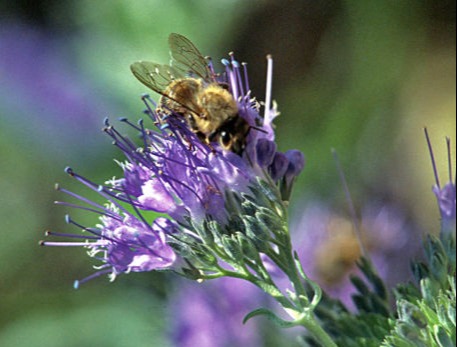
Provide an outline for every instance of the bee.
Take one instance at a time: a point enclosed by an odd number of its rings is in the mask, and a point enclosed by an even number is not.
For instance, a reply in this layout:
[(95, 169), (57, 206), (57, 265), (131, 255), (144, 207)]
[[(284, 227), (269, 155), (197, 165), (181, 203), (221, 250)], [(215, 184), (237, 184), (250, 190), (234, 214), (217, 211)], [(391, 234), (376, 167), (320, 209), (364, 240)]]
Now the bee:
[(160, 121), (165, 121), (166, 116), (174, 116), (183, 117), (189, 129), (197, 135), (200, 140), (210, 146), (214, 142), (218, 142), (222, 148), (241, 155), (246, 144), (246, 138), (250, 129), (248, 122), (239, 115), (237, 103), (233, 96), (230, 92), (228, 86), (217, 81), (215, 73), (210, 69), (208, 62), (190, 40), (179, 34), (171, 33), (168, 40), (172, 59), (170, 65), (165, 65), (144, 61), (135, 62), (131, 66), (131, 71), (138, 80), (161, 96), (157, 110)]

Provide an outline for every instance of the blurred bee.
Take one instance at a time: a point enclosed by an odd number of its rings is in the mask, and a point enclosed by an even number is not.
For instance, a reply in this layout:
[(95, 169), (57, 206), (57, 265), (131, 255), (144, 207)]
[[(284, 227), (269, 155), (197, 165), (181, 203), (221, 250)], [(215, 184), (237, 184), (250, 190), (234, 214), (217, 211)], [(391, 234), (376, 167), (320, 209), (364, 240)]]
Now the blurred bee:
[(172, 33), (169, 37), (169, 44), (172, 60), (170, 65), (165, 65), (143, 61), (136, 62), (131, 65), (131, 70), (137, 79), (145, 85), (161, 95), (157, 112), (162, 121), (164, 116), (178, 115), (184, 118), (188, 126), (198, 137), (201, 141), (209, 145), (213, 142), (218, 142), (223, 149), (231, 151), (241, 155), (245, 146), (247, 137), (250, 127), (246, 120), (239, 116), (237, 104), (233, 96), (229, 91), (227, 86), (217, 81), (215, 75), (210, 69), (207, 61), (190, 40), (179, 34)]

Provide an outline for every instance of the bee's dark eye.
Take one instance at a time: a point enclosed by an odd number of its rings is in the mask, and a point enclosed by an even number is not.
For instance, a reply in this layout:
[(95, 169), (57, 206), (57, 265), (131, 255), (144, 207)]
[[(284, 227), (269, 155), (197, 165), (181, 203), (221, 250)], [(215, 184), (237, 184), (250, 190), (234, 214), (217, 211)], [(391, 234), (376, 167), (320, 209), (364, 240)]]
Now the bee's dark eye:
[(221, 131), (220, 133), (219, 140), (221, 144), (223, 147), (227, 147), (230, 145), (232, 137), (230, 133), (226, 131)]

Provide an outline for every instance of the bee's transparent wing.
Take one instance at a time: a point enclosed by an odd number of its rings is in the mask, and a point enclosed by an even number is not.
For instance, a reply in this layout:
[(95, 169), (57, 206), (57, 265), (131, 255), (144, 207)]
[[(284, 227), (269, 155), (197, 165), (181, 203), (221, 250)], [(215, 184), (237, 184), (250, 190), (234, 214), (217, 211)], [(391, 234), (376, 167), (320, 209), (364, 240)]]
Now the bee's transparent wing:
[(169, 46), (171, 51), (172, 61), (172, 67), (184, 75), (202, 79), (208, 81), (212, 79), (212, 75), (207, 61), (200, 52), (190, 40), (180, 34), (172, 33), (169, 37)]
[(163, 95), (165, 90), (170, 83), (172, 81), (177, 78), (181, 78), (182, 74), (177, 70), (175, 68), (168, 65), (164, 65), (151, 62), (144, 61), (140, 61), (134, 63), (130, 66), (131, 70), (134, 75), (139, 81), (159, 94)]
[[(185, 90), (180, 92), (175, 90), (173, 96), (170, 95), (170, 91), (167, 89), (172, 81), (179, 78), (183, 78), (182, 74), (174, 68), (168, 65), (163, 65), (151, 62), (141, 61), (133, 63), (130, 67), (132, 72), (138, 80), (151, 89), (167, 99), (171, 100), (194, 113), (197, 108), (192, 105), (192, 100), (187, 100), (187, 95), (181, 93), (185, 93)], [(181, 102), (184, 100), (188, 101), (185, 103)]]

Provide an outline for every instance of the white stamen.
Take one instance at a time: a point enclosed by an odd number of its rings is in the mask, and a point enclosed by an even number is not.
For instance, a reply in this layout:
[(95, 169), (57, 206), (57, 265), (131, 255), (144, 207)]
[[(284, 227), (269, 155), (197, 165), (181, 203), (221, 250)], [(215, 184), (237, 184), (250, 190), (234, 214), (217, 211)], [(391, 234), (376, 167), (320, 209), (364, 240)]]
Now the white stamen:
[(267, 72), (266, 91), (265, 102), (265, 106), (264, 123), (269, 124), (271, 120), (269, 119), (270, 113), (270, 109), (272, 94), (272, 88), (273, 66), (273, 60), (271, 55), (267, 55)]

